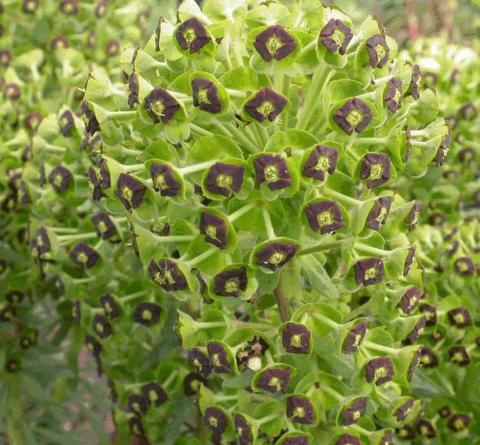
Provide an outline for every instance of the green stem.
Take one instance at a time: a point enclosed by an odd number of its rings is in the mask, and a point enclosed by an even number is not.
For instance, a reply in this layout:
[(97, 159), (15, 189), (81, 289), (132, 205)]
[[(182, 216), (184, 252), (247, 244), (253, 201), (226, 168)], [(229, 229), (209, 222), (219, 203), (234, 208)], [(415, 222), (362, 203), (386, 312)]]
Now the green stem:
[(262, 213), (266, 230), (267, 231), (267, 235), (269, 239), (275, 239), (276, 237), (273, 227), (269, 212), (265, 205), (262, 208)]
[(214, 164), (215, 161), (207, 161), (205, 162), (193, 165), (180, 168), (178, 170), (182, 175), (186, 175), (192, 173), (206, 169), (210, 167)]
[(255, 202), (248, 204), (240, 208), (233, 213), (228, 216), (228, 218), (229, 222), (233, 222), (244, 214), (251, 210), (257, 206), (257, 205), (258, 204)]
[(276, 300), (279, 311), (280, 319), (284, 322), (288, 321), (290, 317), (289, 303), (285, 294), (285, 278), (283, 274), (280, 274), (279, 281), (274, 291), (274, 295)]
[(373, 350), (385, 352), (386, 353), (395, 355), (399, 353), (399, 349), (393, 348), (375, 343), (368, 341), (362, 341), (362, 346)]
[(328, 243), (323, 243), (311, 246), (300, 251), (296, 256), (301, 256), (322, 251), (330, 250), (340, 248), (346, 243), (350, 243), (355, 239), (352, 237), (347, 238)]
[(359, 206), (363, 204), (363, 202), (338, 192), (325, 188), (322, 189), (323, 193), (327, 196), (337, 199), (340, 203), (349, 204), (355, 206)]
[(297, 123), (296, 127), (299, 129), (306, 129), (315, 112), (316, 105), (320, 98), (324, 87), (328, 81), (330, 77), (332, 77), (335, 72), (327, 64), (323, 64), (314, 74), (304, 103), (297, 118)]
[(185, 262), (190, 268), (194, 267), (197, 264), (201, 262), (209, 257), (219, 250), (215, 247), (212, 247), (212, 248), (193, 258), (192, 259)]
[(96, 232), (89, 232), (87, 233), (83, 233), (75, 235), (64, 235), (58, 236), (58, 240), (62, 243), (67, 243), (73, 241), (80, 240), (84, 240), (88, 239), (97, 238), (97, 236)]
[(331, 328), (334, 329), (336, 329), (342, 325), (335, 322), (326, 316), (322, 314), (318, 313), (314, 313), (312, 314), (311, 314), (313, 318), (325, 324)]
[(377, 248), (358, 242), (356, 242), (355, 245), (355, 249), (360, 250), (360, 251), (374, 255), (387, 256), (391, 254), (391, 252), (386, 250)]

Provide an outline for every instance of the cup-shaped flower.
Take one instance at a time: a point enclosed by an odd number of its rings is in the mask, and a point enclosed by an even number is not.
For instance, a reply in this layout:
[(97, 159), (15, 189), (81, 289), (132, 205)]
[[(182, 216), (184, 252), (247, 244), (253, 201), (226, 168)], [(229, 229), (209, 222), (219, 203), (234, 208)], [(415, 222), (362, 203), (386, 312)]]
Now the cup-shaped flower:
[(191, 84), (193, 100), (193, 105), (201, 110), (214, 114), (222, 112), (222, 102), (219, 96), (217, 87), (215, 83), (207, 79), (198, 77), (192, 80)]
[(361, 260), (355, 263), (354, 267), (355, 277), (357, 284), (362, 284), (365, 286), (369, 286), (378, 283), (382, 281), (384, 277), (384, 264), (382, 259), (373, 257)]
[(385, 91), (384, 96), (384, 103), (386, 108), (394, 114), (401, 106), (402, 94), (402, 87), (403, 83), (400, 79), (393, 77), (388, 81)]
[(387, 219), (388, 214), (390, 210), (393, 198), (389, 196), (384, 196), (378, 198), (375, 202), (367, 217), (367, 227), (368, 227), (374, 230), (379, 230), (381, 225), (385, 224)]
[(273, 122), (284, 109), (288, 102), (287, 98), (266, 87), (261, 89), (251, 98), (245, 103), (244, 107), (247, 114), (257, 121), (261, 123), (266, 120)]
[(353, 37), (353, 34), (350, 27), (348, 27), (342, 20), (333, 18), (321, 29), (319, 36), (319, 42), (325, 46), (331, 53), (337, 52), (341, 55), (345, 54), (348, 46)]
[(365, 415), (367, 410), (368, 401), (368, 397), (360, 397), (355, 400), (345, 407), (343, 408), (342, 419), (342, 425), (347, 426), (357, 423), (361, 417)]
[(105, 52), (108, 57), (113, 57), (119, 54), (120, 48), (120, 42), (115, 39), (111, 39), (113, 40), (109, 40), (105, 48)]
[(181, 49), (192, 54), (199, 52), (204, 46), (208, 44), (211, 40), (205, 27), (199, 19), (193, 17), (181, 23), (177, 28), (175, 34), (176, 39)]
[(20, 362), (16, 359), (8, 359), (5, 365), (5, 371), (10, 373), (14, 373), (18, 371), (20, 367)]
[(316, 145), (311, 151), (303, 165), (302, 170), (303, 176), (321, 181), (325, 181), (326, 174), (333, 174), (336, 169), (338, 157), (338, 152), (336, 148), (320, 145)]
[(81, 112), (84, 119), (87, 134), (93, 135), (100, 130), (100, 126), (95, 114), (91, 109), (86, 101), (83, 101), (81, 105)]
[(24, 297), (24, 293), (22, 291), (18, 290), (13, 290), (8, 292), (7, 292), (5, 296), (7, 301), (13, 304), (17, 304), (23, 301)]
[(310, 354), (312, 349), (312, 340), (311, 331), (304, 324), (288, 322), (284, 326), (282, 332), (282, 342), (283, 346), (287, 352), (297, 354)]
[(440, 417), (445, 419), (450, 417), (452, 413), (448, 405), (443, 405), (438, 411), (438, 413)]
[(53, 38), (50, 43), (52, 50), (61, 49), (65, 49), (69, 47), (70, 45), (68, 37), (64, 35), (60, 35)]
[(183, 384), (183, 388), (185, 395), (190, 396), (195, 396), (198, 392), (199, 389), (202, 384), (206, 386), (208, 382), (203, 376), (199, 374), (194, 372), (190, 372), (184, 377)]
[(464, 119), (470, 120), (476, 117), (477, 115), (477, 109), (475, 105), (473, 103), (469, 102), (461, 107), (459, 111), (460, 116)]
[(109, 337), (114, 332), (111, 325), (107, 318), (100, 314), (96, 314), (93, 319), (92, 324), (92, 328), (96, 335), (102, 339)]
[(334, 122), (348, 135), (352, 135), (353, 132), (360, 133), (366, 128), (373, 118), (372, 112), (367, 104), (360, 99), (356, 98), (352, 98), (335, 111), (333, 118)]
[(117, 188), (115, 194), (120, 200), (124, 206), (126, 210), (137, 209), (143, 202), (144, 196), (147, 189), (144, 184), (130, 175), (126, 173), (121, 173), (118, 178), (117, 183)]
[(438, 359), (433, 350), (428, 347), (424, 346), (422, 346), (420, 350), (420, 363), (422, 367), (428, 368), (432, 368), (437, 366), (438, 364)]
[(78, 265), (86, 269), (89, 269), (95, 266), (99, 258), (100, 258), (98, 253), (96, 250), (84, 243), (77, 243), (70, 253), (71, 259)]
[(253, 428), (245, 417), (240, 414), (236, 414), (234, 417), (234, 424), (237, 437), (239, 445), (254, 445), (254, 435)]
[(148, 402), (144, 396), (138, 394), (134, 394), (129, 396), (127, 403), (128, 410), (136, 415), (141, 417), (142, 416), (147, 412), (148, 406)]
[(225, 220), (219, 216), (213, 214), (208, 212), (202, 212), (200, 219), (200, 231), (205, 237), (205, 241), (221, 249), (225, 249), (227, 247), (228, 239), (228, 226)]
[(353, 326), (348, 332), (342, 346), (342, 352), (345, 354), (351, 354), (357, 352), (363, 339), (364, 339), (367, 329), (367, 321), (361, 321), (361, 322)]
[(139, 104), (139, 84), (138, 75), (136, 72), (132, 72), (129, 77), (128, 80), (128, 91), (129, 93), (128, 98), (128, 102), (129, 108), (133, 108), (135, 104)]
[(9, 83), (4, 86), (3, 91), (6, 99), (12, 101), (12, 102), (16, 101), (20, 98), (21, 94), (21, 92), (20, 88), (17, 84), (13, 83)]
[(167, 91), (161, 88), (155, 88), (144, 98), (144, 107), (147, 113), (155, 124), (163, 122), (163, 124), (167, 124), (173, 119), (175, 114), (180, 108), (178, 101)]
[(157, 262), (153, 259), (149, 262), (148, 269), (150, 278), (163, 289), (167, 291), (177, 291), (186, 289), (188, 285), (186, 277), (179, 267), (173, 260), (167, 259), (162, 259)]
[(131, 417), (129, 421), (129, 425), (131, 433), (135, 436), (144, 438), (146, 434), (140, 417)]
[(60, 116), (58, 122), (61, 134), (66, 137), (70, 136), (75, 126), (74, 118), (73, 113), (69, 110), (65, 110)]
[(144, 384), (141, 389), (142, 390), (143, 398), (151, 405), (157, 407), (159, 406), (168, 400), (167, 394), (163, 387), (159, 384), (155, 382)]
[(78, 0), (62, 0), (60, 4), (60, 8), (61, 12), (65, 14), (65, 15), (72, 16), (78, 13)]
[(443, 139), (442, 139), (439, 145), (436, 156), (436, 162), (438, 166), (444, 165), (443, 164), (446, 156), (448, 152), (451, 141), (451, 137), (449, 132)]
[(229, 197), (234, 193), (238, 193), (241, 189), (243, 182), (245, 172), (245, 168), (243, 165), (230, 163), (216, 162), (209, 168), (204, 181), (204, 186), (207, 191), (213, 194)]
[(459, 307), (451, 310), (447, 312), (448, 319), (450, 323), (458, 328), (464, 328), (472, 325), (473, 323), (471, 315), (468, 309), (464, 307)]
[(43, 117), (39, 112), (33, 111), (26, 116), (25, 121), (25, 125), (28, 130), (32, 132), (35, 132), (38, 128), (43, 119)]
[(287, 398), (286, 410), (286, 414), (289, 419), (294, 423), (305, 425), (310, 425), (316, 422), (315, 408), (311, 401), (307, 397), (299, 395), (292, 395)]
[(417, 201), (415, 201), (410, 210), (406, 220), (409, 230), (412, 230), (413, 228), (418, 222), (420, 218), (421, 212), (421, 204)]
[(368, 153), (362, 158), (360, 170), (360, 179), (367, 181), (367, 188), (375, 188), (387, 182), (390, 178), (391, 170), (389, 157), (382, 153)]
[(476, 155), (476, 153), (474, 149), (470, 147), (467, 147), (459, 151), (458, 156), (461, 162), (466, 163), (467, 163), (475, 159)]
[(223, 410), (217, 407), (209, 407), (205, 410), (204, 417), (204, 422), (207, 428), (215, 433), (222, 434), (226, 429), (228, 425), (228, 420), (227, 416)]
[(193, 348), (188, 351), (188, 360), (198, 371), (202, 376), (207, 377), (211, 372), (213, 368), (212, 364), (208, 356), (201, 351), (197, 348)]
[(122, 312), (121, 308), (114, 297), (110, 294), (106, 294), (101, 296), (99, 300), (103, 308), (105, 315), (113, 319), (114, 319), (120, 316)]
[(437, 322), (437, 310), (435, 306), (430, 305), (426, 303), (422, 303), (419, 307), (420, 310), (424, 315), (426, 319), (426, 326), (432, 326), (436, 324)]
[(402, 343), (406, 345), (411, 345), (415, 343), (423, 331), (426, 325), (426, 319), (423, 315), (415, 325), (411, 332), (409, 333), (405, 339), (403, 339)]
[(408, 92), (417, 101), (420, 97), (420, 90), (419, 92), (421, 77), (421, 72), (420, 68), (416, 63), (412, 68), (412, 72), (411, 79)]
[(405, 291), (401, 298), (400, 303), (401, 308), (404, 314), (409, 314), (413, 312), (417, 307), (419, 302), (422, 295), (422, 292), (418, 286), (412, 286)]
[(454, 261), (454, 272), (463, 277), (468, 277), (472, 276), (475, 272), (475, 265), (472, 259), (468, 257), (461, 257)]
[(23, 0), (22, 5), (22, 11), (27, 14), (33, 14), (38, 9), (39, 5), (39, 0)]
[(93, 215), (92, 220), (95, 226), (95, 230), (98, 237), (105, 240), (109, 239), (113, 237), (118, 234), (117, 229), (115, 225), (107, 213), (103, 212)]
[(176, 175), (172, 167), (167, 164), (163, 163), (154, 162), (150, 164), (149, 172), (153, 182), (153, 187), (155, 191), (159, 191), (162, 196), (177, 196), (180, 192), (182, 188), (182, 184), (176, 177)]
[(209, 357), (209, 361), (212, 365), (214, 372), (221, 374), (227, 374), (232, 371), (232, 367), (229, 360), (227, 350), (225, 345), (220, 342), (214, 341), (210, 341), (207, 345), (207, 349)]
[(411, 440), (415, 439), (415, 435), (416, 435), (415, 431), (413, 427), (409, 425), (405, 425), (395, 431), (399, 439), (403, 441)]
[(256, 381), (256, 386), (259, 388), (272, 393), (276, 393), (280, 391), (285, 391), (287, 387), (290, 380), (291, 370), (287, 367), (272, 366), (260, 371), (260, 372)]
[(335, 445), (361, 445), (361, 442), (359, 438), (350, 434), (346, 433), (341, 435), (336, 439)]
[(376, 386), (380, 386), (390, 381), (394, 378), (394, 372), (393, 361), (388, 357), (378, 357), (372, 359), (368, 361), (365, 367), (365, 375), (367, 382), (371, 383), (375, 383)]
[(71, 172), (66, 168), (62, 166), (57, 166), (51, 171), (48, 177), (49, 182), (53, 188), (57, 193), (62, 193), (66, 191), (70, 186), (73, 180), (73, 176)]
[(100, 342), (94, 337), (91, 335), (86, 335), (85, 338), (85, 344), (90, 352), (93, 356), (99, 356), (102, 350), (102, 346)]
[(378, 441), (378, 445), (392, 445), (393, 443), (393, 434), (391, 431), (387, 431), (386, 433), (382, 435), (379, 442)]
[(366, 44), (366, 48), (370, 63), (373, 68), (383, 68), (386, 64), (388, 62), (390, 50), (387, 44), (385, 36), (381, 34), (377, 34), (367, 39)]
[(17, 313), (16, 308), (14, 305), (10, 304), (3, 307), (0, 311), (0, 321), (7, 322), (11, 321), (15, 318)]
[(452, 347), (448, 350), (450, 362), (451, 362), (458, 365), (463, 367), (468, 365), (469, 364), (471, 360), (469, 355), (465, 347), (464, 347), (460, 345), (458, 346), (454, 346)]
[(95, 14), (96, 18), (100, 19), (100, 18), (104, 17), (107, 11), (108, 5), (108, 1), (110, 0), (99, 0), (95, 8)]
[(247, 271), (245, 267), (240, 267), (238, 268), (226, 270), (215, 275), (214, 279), (213, 291), (215, 295), (229, 297), (239, 297), (247, 289), (248, 281)]
[(102, 188), (100, 184), (100, 181), (95, 170), (91, 167), (90, 167), (87, 172), (88, 179), (92, 190), (92, 199), (95, 201), (99, 201), (102, 197), (106, 196), (105, 195)]
[(464, 430), (468, 428), (471, 420), (470, 416), (466, 414), (458, 413), (454, 413), (448, 420), (447, 425), (450, 430), (454, 432), (459, 432)]
[(273, 154), (261, 154), (256, 157), (254, 161), (254, 166), (257, 180), (259, 184), (266, 184), (270, 190), (280, 190), (289, 187), (292, 183), (292, 178), (289, 171), (287, 161), (282, 156)]
[(436, 437), (436, 431), (432, 423), (429, 421), (425, 419), (421, 419), (417, 421), (416, 425), (417, 431), (420, 435), (422, 437), (423, 437), (427, 439), (431, 439)]
[(264, 61), (269, 62), (273, 60), (282, 60), (294, 51), (298, 47), (293, 37), (280, 25), (272, 25), (257, 35), (255, 39), (254, 46), (257, 51)]
[(30, 242), (30, 248), (33, 255), (40, 257), (50, 251), (51, 245), (47, 230), (43, 227), (40, 227), (35, 233), (34, 238)]
[(305, 215), (311, 229), (315, 232), (319, 232), (323, 234), (331, 233), (342, 228), (344, 225), (344, 219), (340, 208), (337, 202), (328, 200), (320, 200), (309, 203), (304, 209)]
[(400, 422), (405, 420), (409, 415), (412, 411), (413, 408), (415, 404), (415, 400), (413, 399), (409, 399), (404, 402), (394, 411), (394, 415), (397, 421)]
[(298, 245), (290, 242), (279, 240), (273, 240), (266, 243), (265, 242), (262, 248), (255, 253), (255, 263), (272, 271), (276, 271), (277, 270), (289, 262), (295, 255), (298, 249)]
[(155, 325), (159, 321), (162, 310), (161, 306), (157, 304), (148, 302), (141, 302), (137, 304), (137, 305), (133, 313), (133, 320), (138, 323), (148, 327)]
[(11, 61), (12, 57), (11, 51), (7, 49), (8, 50), (0, 50), (0, 66), (6, 68), (9, 66)]

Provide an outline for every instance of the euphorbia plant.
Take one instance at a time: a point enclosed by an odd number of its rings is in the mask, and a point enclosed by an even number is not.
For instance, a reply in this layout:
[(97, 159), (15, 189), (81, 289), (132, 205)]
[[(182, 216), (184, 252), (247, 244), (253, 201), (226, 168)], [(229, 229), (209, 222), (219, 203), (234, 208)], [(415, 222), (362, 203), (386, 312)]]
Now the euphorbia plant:
[(472, 49), (448, 44), (441, 39), (419, 40), (410, 51), (417, 56), (428, 83), (438, 96), (440, 105), (449, 125), (450, 151), (440, 147), (435, 160), (435, 164), (423, 178), (415, 183), (405, 183), (403, 194), (407, 195), (407, 187), (413, 197), (425, 203), (425, 213), (417, 229), (411, 233), (418, 247), (418, 255), (425, 268), (425, 292), (418, 308), (426, 317), (425, 330), (419, 340), (423, 345), (420, 355), (421, 370), (417, 373), (418, 381), (413, 390), (421, 394), (425, 386), (431, 386), (432, 392), (425, 396), (425, 412), (423, 418), (410, 428), (408, 436), (420, 438), (437, 438), (440, 444), (447, 440), (466, 441), (479, 434), (472, 421), (478, 414), (478, 405), (475, 400), (477, 390), (472, 386), (476, 370), (475, 362), (478, 357), (478, 297), (479, 287), (478, 270), (480, 241), (478, 227), (480, 208), (478, 197), (479, 147), (475, 142), (478, 132), (477, 99), (471, 93), (471, 86), (477, 83), (478, 57)]
[[(355, 30), (347, 15), (316, 2), (286, 7), (280, 3), (222, 5), (207, 1), (202, 11), (189, 0), (179, 7), (177, 23), (162, 19), (147, 46), (123, 52), (125, 83), (97, 69), (90, 74), (81, 106), (82, 121), (74, 117), (74, 138), (83, 138), (83, 153), (61, 152), (44, 159), (44, 186), (63, 205), (83, 199), (88, 176), (93, 200), (84, 208), (90, 218), (67, 220), (64, 234), (44, 219), (31, 226), (32, 239), (48, 238), (48, 250), (32, 245), (49, 274), (58, 274), (75, 309), (75, 318), (99, 369), (109, 377), (119, 438), (131, 436), (152, 442), (199, 440), (203, 442), (278, 443), (391, 443), (392, 431), (413, 419), (421, 406), (410, 397), (409, 384), (419, 360), (416, 339), (423, 323), (414, 300), (423, 287), (422, 276), (407, 234), (418, 219), (419, 206), (396, 193), (397, 178), (423, 176), (447, 133), (432, 92), (420, 89), (418, 68), (396, 57), (396, 44), (371, 17)], [(38, 128), (46, 147), (68, 144), (70, 120), (63, 109)], [(197, 397), (199, 409), (188, 400)]]
[[(177, 443), (378, 444), (392, 443), (395, 429), (402, 438), (423, 407), (411, 392), (411, 381), (425, 351), (416, 341), (429, 320), (420, 306), (425, 284), (420, 266), (429, 259), (417, 257), (410, 233), (419, 220), (421, 205), (409, 199), (403, 185), (425, 174), (430, 163), (448, 147), (448, 132), (432, 91), (422, 87), (420, 68), (396, 55), (396, 44), (371, 16), (357, 29), (343, 12), (313, 0), (285, 6), (280, 2), (207, 2), (201, 10), (192, 0), (180, 4), (177, 21), (162, 18), (146, 47), (122, 50), (121, 63), (92, 69), (82, 91), (82, 103), (67, 100), (44, 118), (32, 138), (33, 159), (22, 172), (32, 201), (29, 248), (46, 277), (56, 281), (62, 303), (73, 311), (65, 317), (65, 333), (73, 323), (72, 339), (83, 338), (100, 374), (108, 377), (119, 443)], [(460, 325), (468, 321), (463, 310), (449, 314)], [(468, 422), (457, 413), (449, 422), (457, 429)], [(468, 261), (460, 261), (456, 267), (464, 274), (470, 270)], [(463, 351), (454, 350), (452, 360), (463, 362)], [(10, 87), (9, 100), (18, 101), (16, 88)], [(73, 15), (76, 3), (65, 10)]]
[[(72, 233), (66, 226), (79, 217), (74, 208), (63, 205), (55, 196), (72, 196), (76, 182), (87, 179), (75, 177), (69, 163), (75, 161), (57, 162), (56, 156), (73, 148), (78, 149), (81, 139), (75, 140), (78, 129), (78, 119), (71, 110), (79, 105), (79, 89), (85, 85), (91, 64), (119, 66), (113, 51), (116, 42), (125, 40), (129, 42), (143, 40), (141, 23), (134, 23), (134, 18), (145, 21), (144, 2), (137, 1), (123, 2), (126, 9), (116, 8), (106, 0), (91, 2), (45, 0), (39, 1), (16, 0), (0, 3), (0, 125), (2, 129), (0, 155), (0, 372), (1, 387), (0, 432), (2, 440), (11, 444), (58, 442), (83, 443), (93, 440), (82, 425), (75, 426), (84, 414), (73, 415), (65, 406), (81, 404), (82, 397), (91, 397), (93, 391), (87, 390), (79, 376), (79, 368), (84, 372), (84, 365), (77, 365), (78, 349), (84, 343), (69, 335), (72, 305), (60, 297), (65, 289), (61, 282), (47, 272), (45, 265), (52, 260), (50, 238), (45, 227), (30, 233), (29, 225), (45, 217), (43, 210), (48, 209), (49, 224), (60, 234)], [(60, 133), (74, 141), (71, 145), (43, 138), (39, 131), (40, 126), (52, 111), (59, 109), (62, 114)], [(89, 409), (105, 416), (109, 408), (102, 403), (102, 392), (97, 390)], [(98, 443), (108, 439), (101, 424), (91, 420)], [(79, 193), (76, 203), (82, 199)], [(83, 201), (89, 196), (86, 192)]]

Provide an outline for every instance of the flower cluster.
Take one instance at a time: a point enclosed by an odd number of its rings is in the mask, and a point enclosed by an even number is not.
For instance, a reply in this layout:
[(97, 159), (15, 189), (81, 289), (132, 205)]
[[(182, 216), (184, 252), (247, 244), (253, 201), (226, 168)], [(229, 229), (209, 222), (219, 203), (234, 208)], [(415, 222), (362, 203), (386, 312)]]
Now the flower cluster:
[(477, 391), (472, 380), (475, 363), (479, 355), (478, 305), (480, 252), (480, 203), (479, 199), (480, 147), (475, 142), (478, 133), (477, 105), (471, 94), (471, 86), (478, 84), (476, 71), (480, 65), (480, 61), (473, 50), (449, 44), (440, 39), (418, 41), (411, 52), (416, 56), (425, 78), (438, 97), (442, 114), (446, 117), (449, 127), (448, 137), (442, 141), (435, 160), (435, 164), (424, 177), (409, 185), (405, 193), (425, 204), (422, 220), (411, 236), (417, 247), (417, 257), (422, 261), (425, 275), (424, 292), (419, 303), (419, 311), (425, 315), (425, 328), (419, 341), (423, 345), (419, 353), (420, 369), (413, 390), (423, 395), (426, 387), (430, 388), (429, 394), (423, 396), (425, 403), (424, 415), (402, 432), (406, 439), (436, 438), (442, 443), (450, 437), (469, 438), (469, 425), (476, 414), (474, 397)]
[[(205, 2), (203, 10), (190, 0), (181, 3), (176, 17), (162, 18), (145, 47), (127, 46), (119, 62), (108, 58), (107, 70), (93, 65), (78, 96), (66, 94), (41, 117), (32, 114), (24, 138), (31, 146), (31, 158), (19, 165), (16, 198), (25, 196), (28, 251), (46, 279), (56, 283), (58, 304), (72, 312), (65, 316), (66, 333), (83, 340), (97, 366), (98, 374), (107, 376), (118, 437), (136, 444), (204, 440), (217, 443), (305, 445), (314, 443), (387, 445), (416, 433), (431, 438), (439, 428), (424, 413), (423, 393), (414, 389), (429, 379), (428, 347), (422, 342), (435, 320), (456, 331), (445, 360), (463, 368), (470, 352), (460, 338), (474, 323), (475, 309), (458, 294), (444, 303), (436, 281), (429, 281), (435, 244), (431, 225), (416, 228), (425, 210), (425, 198), (414, 190), (430, 167), (446, 154), (451, 135), (432, 90), (422, 85), (421, 67), (397, 55), (397, 44), (372, 16), (356, 27), (344, 13), (316, 2), (288, 7), (281, 2)], [(477, 260), (467, 248), (478, 236), (470, 235), (458, 251), (439, 273), (456, 274), (441, 284), (475, 282)], [(471, 414), (450, 405), (443, 434), (467, 435)], [(65, 14), (74, 16), (81, 3), (61, 2)], [(17, 89), (4, 85), (5, 95), (12, 104), (19, 100)], [(464, 120), (475, 118), (474, 104), (459, 111)], [(65, 40), (59, 39), (52, 48), (66, 57)], [(18, 215), (8, 198), (2, 209)], [(119, 44), (108, 44), (108, 56), (119, 51)], [(470, 233), (467, 224), (457, 234)]]
[[(80, 89), (84, 87), (92, 65), (118, 70), (119, 62), (114, 50), (120, 41), (139, 42), (145, 38), (146, 1), (128, 1), (128, 15), (109, 0), (88, 1), (68, 0), (14, 0), (0, 3), (0, 125), (2, 129), (0, 149), (0, 339), (2, 354), (0, 374), (2, 382), (1, 395), (5, 408), (0, 415), (4, 438), (9, 443), (52, 440), (53, 435), (73, 444), (74, 439), (64, 427), (62, 403), (76, 404), (80, 379), (78, 373), (69, 367), (76, 362), (80, 343), (71, 337), (72, 303), (63, 296), (71, 289), (59, 279), (66, 257), (57, 260), (52, 252), (59, 249), (49, 232), (53, 231), (60, 236), (77, 233), (76, 224), (80, 224), (88, 209), (80, 209), (90, 195), (83, 167), (73, 167), (78, 159), (67, 152), (82, 152), (80, 132), (85, 131), (77, 114), (82, 96)], [(96, 261), (91, 251), (78, 246), (72, 254), (77, 262), (86, 268)], [(105, 220), (96, 223), (106, 236), (111, 237), (111, 228)], [(52, 127), (52, 110), (59, 110), (58, 126)], [(95, 411), (100, 408), (97, 399), (89, 406)], [(69, 412), (68, 422), (76, 422), (76, 416)], [(109, 407), (103, 406), (100, 412), (105, 413)]]

